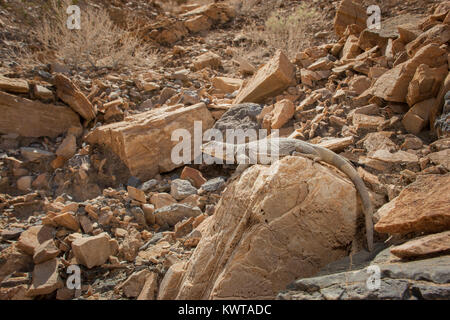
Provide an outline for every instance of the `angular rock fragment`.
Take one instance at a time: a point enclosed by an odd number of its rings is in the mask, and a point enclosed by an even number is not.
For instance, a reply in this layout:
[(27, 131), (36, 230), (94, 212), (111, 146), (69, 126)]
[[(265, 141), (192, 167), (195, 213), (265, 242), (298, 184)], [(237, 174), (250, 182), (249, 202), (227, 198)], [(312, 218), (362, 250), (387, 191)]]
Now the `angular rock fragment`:
[(274, 57), (254, 75), (252, 79), (245, 85), (241, 89), (233, 103), (236, 104), (240, 104), (245, 102), (262, 103), (266, 98), (275, 96), (280, 93), (291, 85), (295, 79), (295, 66), (293, 65), (282, 51), (277, 51)]
[(68, 107), (45, 104), (37, 101), (33, 101), (5, 93), (0, 91), (0, 112), (2, 116), (0, 118), (0, 133), (6, 134), (15, 133), (25, 137), (37, 137), (46, 136), (54, 138), (61, 134), (65, 133), (70, 127), (80, 127), (80, 121), (78, 115)]

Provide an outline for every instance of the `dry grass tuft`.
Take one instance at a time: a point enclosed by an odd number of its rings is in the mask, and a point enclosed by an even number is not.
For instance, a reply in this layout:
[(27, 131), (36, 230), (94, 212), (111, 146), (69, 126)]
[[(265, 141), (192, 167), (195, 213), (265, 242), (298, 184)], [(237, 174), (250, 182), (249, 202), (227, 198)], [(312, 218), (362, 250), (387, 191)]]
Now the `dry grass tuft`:
[(66, 25), (68, 17), (66, 10), (70, 4), (68, 0), (50, 0), (48, 8), (41, 24), (37, 28), (35, 34), (40, 50), (32, 55), (37, 61), (42, 62), (43, 56), (58, 57), (67, 65), (74, 68), (101, 67), (108, 67), (116, 70), (125, 67), (130, 67), (148, 64), (154, 59), (154, 52), (150, 51), (148, 46), (142, 43), (137, 36), (138, 31), (130, 31), (117, 27), (109, 16), (107, 10), (91, 6), (81, 8), (81, 30), (70, 30)]
[(246, 28), (245, 33), (252, 43), (251, 50), (255, 50), (255, 47), (263, 46), (270, 51), (274, 51), (278, 49), (283, 49), (292, 59), (299, 52), (308, 47), (312, 46), (312, 41), (314, 36), (314, 32), (312, 27), (317, 21), (321, 21), (319, 12), (302, 4), (297, 7), (293, 13), (289, 14), (279, 10), (272, 13), (266, 21), (264, 27), (260, 27), (253, 25)]

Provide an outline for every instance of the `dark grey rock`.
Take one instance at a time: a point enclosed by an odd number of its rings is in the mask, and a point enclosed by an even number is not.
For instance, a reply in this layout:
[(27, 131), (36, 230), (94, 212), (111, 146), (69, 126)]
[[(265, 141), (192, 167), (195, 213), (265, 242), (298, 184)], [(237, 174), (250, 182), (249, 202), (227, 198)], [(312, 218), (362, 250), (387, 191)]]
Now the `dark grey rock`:
[(24, 230), (19, 228), (15, 228), (11, 229), (3, 230), (0, 235), (3, 240), (14, 240), (18, 238)]
[(225, 138), (227, 129), (231, 129), (236, 130), (240, 129), (245, 131), (251, 129), (259, 130), (261, 128), (256, 118), (261, 112), (263, 108), (261, 105), (252, 103), (245, 103), (243, 104), (239, 104), (233, 107), (226, 112), (215, 124), (213, 128), (221, 131)]
[(172, 181), (171, 186), (171, 191), (170, 193), (174, 199), (178, 200), (178, 201), (186, 199), (188, 196), (192, 195), (197, 194), (197, 189), (187, 180), (177, 179)]
[(221, 177), (219, 177), (209, 180), (202, 185), (200, 189), (202, 193), (203, 192), (210, 192), (208, 193), (216, 192), (220, 191), (225, 185), (225, 178)]
[[(289, 285), (287, 289), (279, 294), (277, 298), (283, 300), (357, 300), (362, 299), (385, 300), (446, 299), (450, 298), (450, 255), (429, 259), (409, 262), (391, 261), (388, 258), (390, 247), (378, 254), (368, 267), (367, 262), (371, 255), (363, 253), (356, 257), (356, 265), (366, 265), (361, 270), (341, 272), (344, 261), (334, 264), (339, 273), (325, 274), (333, 269), (329, 265), (319, 276), (298, 280)], [(380, 287), (371, 290), (368, 285), (373, 274), (368, 268), (378, 267), (380, 272)]]
[(136, 188), (141, 184), (141, 181), (136, 177), (132, 176), (128, 179), (127, 184), (127, 186), (130, 186)]

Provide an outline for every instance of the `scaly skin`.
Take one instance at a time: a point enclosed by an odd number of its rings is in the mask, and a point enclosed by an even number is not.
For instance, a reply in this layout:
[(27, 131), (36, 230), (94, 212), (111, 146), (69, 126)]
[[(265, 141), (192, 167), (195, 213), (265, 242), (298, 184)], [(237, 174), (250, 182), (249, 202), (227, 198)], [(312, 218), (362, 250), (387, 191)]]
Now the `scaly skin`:
[[(274, 138), (251, 142), (249, 143), (236, 145), (213, 141), (204, 144), (201, 148), (203, 153), (226, 161), (225, 150), (232, 150), (227, 158), (239, 163), (237, 174), (242, 173), (249, 165), (249, 157), (257, 163), (270, 164), (261, 162), (262, 156), (271, 155), (274, 150), (278, 150), (279, 157), (298, 154), (303, 155), (316, 161), (322, 161), (334, 166), (345, 173), (354, 184), (362, 200), (366, 229), (367, 244), (369, 252), (373, 250), (373, 209), (367, 188), (363, 181), (355, 169), (349, 161), (328, 149), (296, 139), (286, 138)], [(216, 154), (216, 150), (223, 150), (222, 154)], [(266, 146), (261, 150), (260, 145)]]

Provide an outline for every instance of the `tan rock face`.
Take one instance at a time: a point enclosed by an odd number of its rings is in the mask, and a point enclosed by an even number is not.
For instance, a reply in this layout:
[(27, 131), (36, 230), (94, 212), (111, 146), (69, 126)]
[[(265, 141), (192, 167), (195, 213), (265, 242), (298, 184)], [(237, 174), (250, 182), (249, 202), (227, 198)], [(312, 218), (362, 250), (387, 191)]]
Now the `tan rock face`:
[(91, 120), (95, 118), (97, 111), (96, 109), (86, 97), (72, 81), (65, 76), (61, 74), (57, 74), (55, 77), (55, 85), (57, 89), (57, 96), (66, 103), (76, 112), (82, 116), (85, 120)]
[(63, 287), (63, 282), (59, 276), (58, 267), (59, 264), (58, 259), (53, 259), (46, 262), (36, 265), (34, 269), (32, 277), (33, 281), (32, 284), (27, 292), (27, 296), (35, 296), (49, 294)]
[(366, 10), (360, 5), (350, 0), (342, 0), (335, 17), (334, 26), (335, 33), (339, 36), (342, 36), (349, 25), (355, 24), (363, 29), (367, 28), (367, 17)]
[(441, 233), (429, 235), (421, 238), (415, 239), (399, 246), (395, 247), (391, 249), (391, 253), (401, 258), (409, 259), (410, 258), (419, 258), (437, 254), (444, 254), (450, 251), (450, 231), (446, 231)]
[(420, 48), (431, 43), (434, 43), (438, 45), (444, 44), (450, 40), (450, 26), (446, 24), (439, 24), (428, 30), (420, 35), (406, 46), (406, 49), (409, 56), (413, 56)]
[(17, 247), (24, 252), (30, 255), (34, 255), (34, 252), (37, 247), (43, 243), (48, 240), (53, 239), (53, 235), (54, 229), (48, 226), (33, 226), (27, 230), (22, 233), (18, 240)]
[(144, 286), (141, 291), (141, 292), (138, 297), (137, 300), (154, 300), (156, 299), (156, 295), (158, 288), (158, 277), (156, 273), (152, 272), (147, 276), (147, 277), (145, 281)]
[(212, 79), (212, 81), (213, 87), (222, 93), (232, 93), (237, 90), (239, 90), (242, 85), (243, 81), (243, 80), (239, 79), (235, 79), (226, 77), (216, 77)]
[(193, 63), (194, 65), (195, 70), (200, 70), (208, 67), (213, 69), (218, 68), (222, 65), (222, 61), (220, 56), (212, 52), (206, 52), (195, 59)]
[(201, 172), (193, 168), (189, 167), (186, 166), (183, 170), (181, 174), (180, 179), (182, 179), (190, 181), (194, 187), (199, 188), (205, 183), (207, 182), (207, 181), (203, 176)]
[(61, 134), (66, 132), (71, 126), (80, 127), (79, 117), (68, 107), (45, 104), (37, 101), (33, 101), (5, 93), (0, 91), (0, 133), (6, 134), (11, 133), (15, 133), (25, 137), (37, 137), (46, 136), (54, 138)]
[(246, 85), (242, 87), (233, 104), (238, 104), (246, 102), (251, 102), (256, 103), (263, 102), (266, 98), (271, 97), (285, 90), (295, 80), (295, 66), (293, 65), (282, 51), (278, 51), (272, 59), (255, 74), (251, 80)]
[(123, 290), (124, 294), (129, 298), (135, 298), (139, 296), (146, 282), (147, 277), (150, 276), (151, 272), (149, 270), (145, 269), (144, 270), (137, 272), (133, 274), (124, 282), (119, 286), (119, 289)]
[(27, 93), (29, 90), (29, 86), (27, 81), (26, 80), (10, 78), (6, 77), (0, 75), (0, 89), (1, 89), (8, 92), (17, 93)]
[(202, 129), (207, 130), (213, 126), (214, 120), (203, 102), (189, 107), (184, 107), (180, 105), (164, 107), (136, 115), (128, 118), (124, 121), (103, 126), (98, 128), (87, 137), (88, 143), (104, 145), (109, 148), (120, 157), (120, 158), (129, 169), (132, 175), (144, 180), (148, 180), (161, 172), (168, 172), (184, 164), (174, 164), (171, 159), (172, 149), (180, 142), (171, 140), (173, 131), (177, 129), (186, 129), (191, 135), (191, 145), (192, 155), (191, 159), (194, 159), (194, 147), (193, 143), (194, 131), (194, 122), (198, 121), (202, 123)]
[(142, 203), (146, 203), (146, 196), (144, 191), (133, 187), (132, 186), (128, 186), (127, 188), (128, 194), (129, 197), (133, 199)]
[(80, 227), (79, 223), (75, 216), (73, 212), (67, 212), (59, 214), (52, 219), (54, 223), (55, 223), (60, 226), (64, 227), (73, 231), (78, 231)]
[(450, 192), (448, 187), (450, 182), (450, 174), (444, 175), (435, 175), (419, 176), (416, 181), (404, 189), (399, 196), (378, 210), (378, 214), (381, 218), (375, 226), (377, 232), (393, 234), (403, 234), (411, 232), (439, 232), (450, 228)]
[(77, 261), (90, 269), (96, 266), (99, 266), (105, 263), (112, 252), (110, 245), (110, 238), (105, 232), (96, 236), (81, 238), (77, 239), (72, 242), (72, 249)]
[(279, 129), (283, 127), (294, 115), (295, 111), (295, 107), (293, 103), (289, 99), (285, 99), (280, 101), (275, 104), (272, 111), (264, 117), (263, 122), (263, 128), (267, 129), (271, 128), (272, 129)]
[(35, 249), (35, 252), (33, 258), (35, 264), (39, 264), (49, 260), (57, 257), (60, 252), (58, 248), (56, 246), (53, 239), (51, 239), (44, 242)]
[(153, 195), (152, 195), (150, 199), (150, 201), (155, 207), (157, 209), (167, 206), (177, 203), (177, 202), (170, 194), (166, 193), (157, 193)]
[(77, 146), (76, 141), (76, 136), (69, 134), (63, 141), (56, 151), (57, 155), (66, 159), (70, 159), (71, 158), (75, 155)]
[(158, 293), (157, 300), (171, 300), (175, 299), (185, 271), (185, 263), (183, 262), (172, 265), (166, 273), (160, 285), (159, 291)]
[(435, 44), (430, 44), (417, 51), (414, 57), (407, 61), (398, 65), (381, 75), (377, 80), (371, 89), (371, 93), (376, 96), (382, 98), (387, 101), (394, 102), (406, 102), (406, 97), (408, 92), (409, 84), (413, 78), (417, 68), (422, 64), (425, 64), (432, 68), (439, 67), (447, 63), (447, 55), (446, 50), (440, 48)]
[(444, 65), (438, 68), (431, 68), (424, 64), (422, 64), (417, 68), (414, 76), (412, 80), (409, 85), (406, 100), (409, 106), (413, 106), (415, 104), (419, 102), (436, 96), (438, 93), (442, 83), (448, 73), (448, 66)]
[(351, 242), (355, 234), (356, 220), (359, 211), (356, 191), (351, 184), (331, 169), (322, 166), (300, 157), (287, 157), (269, 167), (255, 166), (245, 172), (240, 179), (228, 187), (218, 205), (215, 213), (202, 233), (202, 238), (188, 264), (181, 286), (176, 295), (176, 299), (255, 299), (274, 298), (279, 291), (296, 278), (312, 275), (324, 265), (345, 255), (345, 250), (335, 249)]
[(405, 115), (402, 122), (406, 130), (414, 134), (418, 134), (428, 125), (431, 113), (436, 103), (436, 98), (426, 100), (422, 101), (414, 105)]

